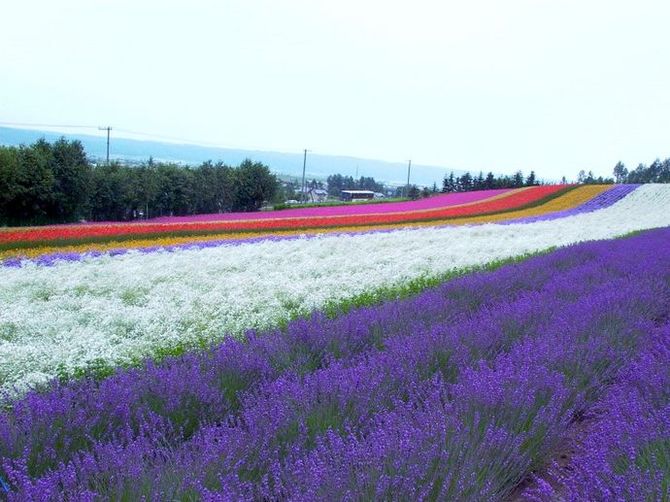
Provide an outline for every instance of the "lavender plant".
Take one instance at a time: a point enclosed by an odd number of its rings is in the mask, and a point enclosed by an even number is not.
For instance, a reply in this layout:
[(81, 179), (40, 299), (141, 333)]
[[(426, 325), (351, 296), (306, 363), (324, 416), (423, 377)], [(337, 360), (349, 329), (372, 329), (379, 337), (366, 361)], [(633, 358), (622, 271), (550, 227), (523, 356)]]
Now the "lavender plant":
[[(248, 334), (246, 342), (229, 341), (206, 352), (189, 354), (133, 370), (124, 370), (106, 379), (57, 384), (47, 393), (31, 393), (0, 415), (0, 475), (9, 482), (9, 499), (93, 499), (98, 498), (195, 499), (367, 499), (476, 500), (505, 498), (521, 482), (550, 465), (558, 446), (588, 414), (603, 408), (601, 421), (635, 414), (634, 404), (614, 416), (603, 405), (610, 396), (643, 396), (658, 412), (637, 437), (615, 429), (593, 429), (594, 441), (584, 458), (596, 447), (613, 449), (611, 473), (626, 472), (630, 479), (650, 480), (657, 492), (644, 492), (642, 484), (633, 484), (629, 495), (659, 493), (668, 488), (664, 436), (651, 434), (661, 418), (667, 420), (667, 394), (648, 390), (668, 383), (652, 375), (668, 361), (668, 350), (655, 350), (659, 328), (670, 310), (670, 256), (657, 250), (670, 246), (670, 230), (665, 228), (618, 241), (581, 244), (491, 272), (462, 277), (411, 298), (353, 310), (334, 318), (319, 314), (289, 323), (284, 330)], [(582, 477), (566, 478), (556, 492), (527, 492), (537, 497), (592, 493), (579, 490), (603, 473), (609, 492), (619, 496), (624, 482), (609, 478), (595, 463), (596, 469), (581, 469)], [(629, 442), (626, 452), (636, 452), (626, 464), (612, 443), (617, 433)], [(631, 385), (631, 375), (641, 372), (648, 367), (647, 383)], [(656, 366), (646, 363), (652, 350)]]

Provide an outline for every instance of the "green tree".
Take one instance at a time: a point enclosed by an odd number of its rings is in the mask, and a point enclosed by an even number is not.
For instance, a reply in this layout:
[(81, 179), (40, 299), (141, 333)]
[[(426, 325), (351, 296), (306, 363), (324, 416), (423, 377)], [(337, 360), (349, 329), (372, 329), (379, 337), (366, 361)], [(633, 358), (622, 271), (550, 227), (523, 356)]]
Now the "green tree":
[(524, 184), (524, 180), (522, 171), (519, 170), (514, 174), (512, 183), (514, 188), (515, 187), (522, 187)]
[(527, 178), (525, 182), (526, 186), (533, 186), (538, 184), (536, 178), (535, 172), (532, 169), (531, 171)]
[(97, 221), (118, 221), (130, 219), (131, 214), (131, 210), (127, 207), (129, 190), (129, 179), (126, 169), (116, 162), (113, 162), (108, 165), (102, 165), (95, 167), (92, 171), (92, 192), (90, 198), (90, 219)]
[(469, 172), (468, 172), (459, 177), (458, 180), (457, 191), (469, 191), (473, 189), (473, 178)]
[(482, 171), (480, 171), (478, 175), (473, 181), (473, 189), (476, 190), (480, 190), (484, 188), (484, 185), (485, 179)]
[(449, 176), (445, 176), (443, 180), (443, 185), (442, 192), (447, 193), (456, 191), (456, 182), (455, 177), (453, 172), (454, 171), (450, 172)]
[(495, 188), (495, 177), (493, 173), (492, 172), (488, 172), (484, 181), (484, 188), (487, 189), (491, 189)]
[(272, 199), (277, 189), (278, 182), (275, 175), (272, 174), (267, 166), (259, 162), (253, 162), (247, 158), (236, 170), (234, 180), (234, 201), (233, 210), (238, 211), (254, 211), (260, 209), (264, 201), (268, 201)]
[(0, 224), (12, 223), (16, 217), (15, 212), (19, 208), (15, 207), (23, 195), (23, 189), (19, 182), (20, 171), (21, 169), (18, 149), (11, 147), (0, 147)]
[(614, 166), (613, 173), (616, 183), (624, 183), (626, 180), (628, 175), (628, 171), (624, 164), (620, 161)]
[(78, 141), (68, 142), (65, 138), (61, 138), (51, 146), (50, 150), (53, 161), (54, 186), (53, 203), (53, 212), (52, 216), (57, 222), (75, 221), (83, 217), (89, 193), (91, 178), (91, 168), (89, 164), (82, 144)]
[(407, 196), (411, 199), (414, 200), (418, 199), (421, 194), (421, 190), (415, 185), (411, 185), (409, 188)]

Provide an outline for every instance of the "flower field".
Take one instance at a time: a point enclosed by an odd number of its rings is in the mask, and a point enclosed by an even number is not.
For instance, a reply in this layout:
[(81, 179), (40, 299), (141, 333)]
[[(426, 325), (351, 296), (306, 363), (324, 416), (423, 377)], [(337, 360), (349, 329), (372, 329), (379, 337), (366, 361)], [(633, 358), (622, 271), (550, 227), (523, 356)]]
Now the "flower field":
[(532, 204), (567, 188), (560, 186), (539, 186), (519, 189), (485, 198), (475, 203), (449, 205), (445, 203), (444, 207), (379, 213), (333, 214), (318, 216), (291, 216), (282, 211), (282, 216), (274, 218), (260, 218), (184, 221), (168, 223), (153, 223), (137, 222), (129, 224), (85, 225), (70, 225), (12, 230), (7, 230), (0, 233), (0, 243), (7, 245), (17, 242), (34, 243), (56, 241), (117, 238), (121, 236), (148, 235), (167, 233), (174, 235), (234, 231), (280, 230), (357, 225), (372, 225), (441, 219), (499, 212)]
[[(494, 190), (443, 195), (412, 202), (297, 209), (262, 213), (244, 213), (187, 217), (161, 218), (148, 223), (138, 222), (122, 224), (88, 224), (0, 230), (0, 259), (15, 265), (25, 258), (42, 257), (42, 262), (74, 257), (81, 254), (122, 253), (130, 249), (152, 250), (175, 246), (214, 245), (224, 242), (244, 242), (328, 233), (357, 233), (371, 231), (390, 230), (412, 226), (456, 225), (508, 221), (521, 217), (542, 216), (550, 217), (563, 210), (584, 211), (600, 199), (607, 206), (636, 187), (632, 185), (618, 187), (592, 185), (580, 187), (537, 187), (514, 190)], [(443, 214), (442, 218), (435, 219), (437, 213)], [(231, 225), (239, 227), (225, 229)]]
[(446, 195), (409, 203), (300, 209), (264, 214), (211, 215), (127, 224), (88, 224), (0, 230), (0, 487), (0, 499), (19, 500), (175, 500), (353, 500), (612, 500), (662, 500), (670, 494), (670, 469), (670, 186), (660, 185), (540, 187)]

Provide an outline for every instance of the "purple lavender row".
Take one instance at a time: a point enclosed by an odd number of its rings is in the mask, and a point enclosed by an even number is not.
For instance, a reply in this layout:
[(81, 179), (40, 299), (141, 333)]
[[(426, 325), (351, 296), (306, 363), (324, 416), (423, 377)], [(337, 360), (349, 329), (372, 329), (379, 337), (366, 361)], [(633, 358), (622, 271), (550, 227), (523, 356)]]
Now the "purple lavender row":
[(536, 216), (532, 216), (514, 219), (501, 222), (501, 224), (530, 223), (540, 221), (547, 221), (590, 212), (605, 208), (610, 206), (622, 199), (636, 189), (640, 185), (628, 184), (616, 185), (586, 202), (574, 208), (558, 211)]
[(666, 324), (646, 340), (645, 346), (635, 361), (597, 404), (585, 437), (580, 447), (567, 465), (561, 466), (555, 462), (544, 476), (536, 479), (534, 485), (523, 494), (530, 500), (555, 500), (559, 498), (570, 501), (593, 500), (667, 500), (670, 496), (670, 370), (670, 324)]
[[(133, 426), (123, 413), (115, 417), (116, 431), (102, 440), (91, 440), (101, 425), (77, 432), (67, 422), (108, 409), (95, 382), (81, 382), (57, 389), (50, 395), (33, 394), (4, 416), (0, 445), (13, 444), (10, 452), (1, 454), (3, 474), (11, 481), (11, 498), (181, 498), (230, 499), (401, 498), (478, 500), (503, 497), (532, 471), (548, 461), (556, 444), (564, 438), (576, 417), (582, 416), (623, 368), (670, 306), (670, 287), (666, 278), (670, 257), (656, 251), (670, 244), (670, 230), (661, 230), (624, 240), (580, 245), (489, 274), (476, 274), (408, 300), (353, 312), (335, 320), (339, 331), (322, 336), (311, 335), (329, 322), (322, 318), (295, 323), (296, 345), (283, 357), (276, 351), (274, 356), (286, 370), (234, 395), (235, 410), (208, 411), (202, 419), (189, 421), (189, 411), (200, 409), (197, 393), (205, 396), (243, 387), (238, 370), (224, 371), (210, 354), (199, 370), (212, 376), (200, 380), (196, 371), (189, 380), (170, 383), (170, 369), (195, 355), (146, 370), (154, 373), (152, 392), (140, 399), (139, 426)], [(363, 351), (341, 350), (338, 337), (357, 339), (350, 330), (370, 339)], [(43, 456), (65, 446), (76, 445), (51, 469), (40, 465)], [(440, 306), (452, 301), (462, 306), (460, 321), (443, 315)], [(119, 390), (117, 405), (133, 397), (132, 387)], [(333, 346), (312, 349), (313, 337)], [(200, 384), (220, 378), (224, 387)], [(188, 434), (174, 434), (185, 425), (192, 427)], [(378, 311), (390, 313), (388, 321), (374, 315)], [(52, 398), (60, 393), (71, 396), (63, 402)], [(33, 430), (41, 439), (31, 444)], [(143, 379), (142, 372), (133, 372), (133, 378)], [(246, 345), (235, 345), (243, 356)], [(47, 443), (55, 431), (58, 440)]]
[[(464, 319), (481, 308), (494, 306), (540, 288), (552, 279), (551, 267), (544, 264), (545, 257), (540, 257), (535, 263), (532, 279), (517, 275), (513, 267), (497, 270), (494, 281), (486, 274), (476, 274), (458, 279), (423, 293), (419, 299), (388, 302), (373, 308), (359, 308), (332, 320), (317, 312), (309, 320), (297, 320), (289, 324), (285, 331), (276, 330), (260, 335), (249, 331), (246, 344), (231, 338), (207, 353), (191, 353), (157, 366), (149, 360), (143, 369), (125, 370), (99, 383), (89, 379), (63, 385), (56, 383), (49, 393), (32, 392), (14, 404), (11, 415), (0, 415), (0, 456), (15, 456), (22, 452), (41, 452), (35, 459), (39, 461), (30, 467), (32, 473), (40, 473), (69, 458), (79, 448), (87, 448), (95, 441), (110, 441), (118, 432), (118, 424), (122, 423), (132, 439), (137, 434), (145, 412), (145, 403), (153, 398), (152, 412), (162, 416), (172, 414), (171, 425), (188, 435), (195, 424), (204, 419), (204, 414), (223, 415), (239, 406), (236, 392), (247, 390), (261, 381), (270, 381), (287, 372), (304, 374), (328, 365), (332, 361), (350, 358), (382, 346), (385, 340), (405, 331), (409, 317), (419, 326), (429, 327), (438, 324), (465, 326)], [(63, 437), (88, 437), (85, 443), (62, 441)], [(201, 414), (177, 416), (189, 406)], [(571, 267), (580, 265), (580, 258), (570, 258)], [(195, 381), (200, 382), (196, 388), (189, 384)]]
[[(133, 252), (150, 253), (159, 252), (170, 252), (182, 250), (211, 248), (223, 246), (233, 246), (268, 241), (274, 241), (318, 238), (324, 235), (335, 236), (393, 232), (396, 229), (388, 229), (376, 230), (368, 230), (337, 232), (322, 234), (305, 234), (277, 236), (271, 235), (244, 239), (228, 240), (197, 241), (188, 243), (163, 246), (153, 246), (142, 248), (119, 248), (106, 251), (68, 252), (60, 252), (47, 254), (31, 259), (20, 257), (7, 258), (1, 261), (0, 265), (10, 267), (20, 267), (26, 262), (30, 262), (45, 266), (52, 266), (60, 262), (75, 262), (102, 256), (118, 256)], [(590, 212), (610, 206), (623, 198), (640, 185), (617, 185), (612, 188), (581, 205), (575, 208), (539, 216), (522, 218), (498, 223), (500, 224), (523, 223), (551, 220), (577, 214)], [(443, 228), (451, 225), (436, 225), (436, 228)]]

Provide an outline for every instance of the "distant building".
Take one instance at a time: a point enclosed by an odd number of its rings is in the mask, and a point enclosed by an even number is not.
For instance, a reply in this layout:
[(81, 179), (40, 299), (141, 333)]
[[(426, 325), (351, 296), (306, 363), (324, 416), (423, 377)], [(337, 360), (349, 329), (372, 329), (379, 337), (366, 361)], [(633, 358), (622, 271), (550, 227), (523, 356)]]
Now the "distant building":
[(328, 196), (328, 191), (324, 189), (316, 188), (317, 189), (312, 189), (311, 194), (312, 200), (316, 202), (323, 202), (327, 200)]
[(368, 200), (374, 198), (375, 194), (373, 191), (365, 190), (342, 190), (340, 196), (341, 200), (346, 201)]
[(318, 188), (313, 188), (305, 187), (304, 192), (305, 196), (304, 198), (306, 201), (319, 203), (320, 202), (324, 202), (328, 199), (328, 194), (327, 190), (322, 189)]

